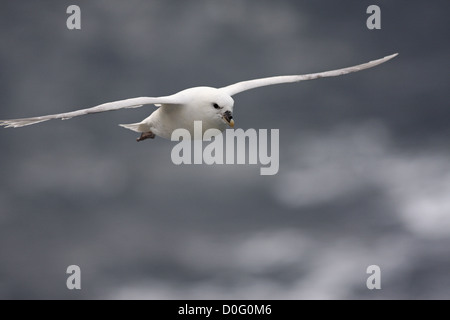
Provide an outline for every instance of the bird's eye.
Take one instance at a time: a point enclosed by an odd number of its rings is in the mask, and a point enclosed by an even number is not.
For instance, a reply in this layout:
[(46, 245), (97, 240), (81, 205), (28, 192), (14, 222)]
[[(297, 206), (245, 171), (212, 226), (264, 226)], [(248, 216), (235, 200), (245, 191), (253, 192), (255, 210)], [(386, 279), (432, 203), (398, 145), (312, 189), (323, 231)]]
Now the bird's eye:
[(215, 109), (221, 109), (219, 105), (216, 103), (214, 103), (213, 106)]

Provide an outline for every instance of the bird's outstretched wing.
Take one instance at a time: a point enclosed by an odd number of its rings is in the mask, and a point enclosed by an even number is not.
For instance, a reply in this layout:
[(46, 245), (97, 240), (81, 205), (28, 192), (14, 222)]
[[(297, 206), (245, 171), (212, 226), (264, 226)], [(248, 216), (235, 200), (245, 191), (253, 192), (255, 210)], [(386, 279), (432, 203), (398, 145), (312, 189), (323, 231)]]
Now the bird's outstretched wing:
[(342, 69), (311, 74), (301, 75), (283, 76), (264, 78), (240, 82), (221, 88), (224, 92), (232, 96), (239, 93), (256, 88), (261, 87), (278, 84), (287, 83), (297, 82), (306, 80), (310, 80), (327, 77), (333, 77), (338, 76), (371, 68), (381, 64), (390, 60), (397, 56), (399, 54), (394, 54), (389, 56), (363, 64)]
[(175, 94), (175, 95), (163, 97), (142, 97), (123, 100), (102, 104), (94, 107), (71, 112), (51, 115), (37, 117), (7, 120), (0, 120), (0, 126), (8, 128), (15, 128), (27, 126), (55, 119), (67, 120), (72, 118), (89, 114), (125, 109), (138, 108), (144, 105), (153, 104), (157, 105), (166, 104), (184, 104), (183, 97)]

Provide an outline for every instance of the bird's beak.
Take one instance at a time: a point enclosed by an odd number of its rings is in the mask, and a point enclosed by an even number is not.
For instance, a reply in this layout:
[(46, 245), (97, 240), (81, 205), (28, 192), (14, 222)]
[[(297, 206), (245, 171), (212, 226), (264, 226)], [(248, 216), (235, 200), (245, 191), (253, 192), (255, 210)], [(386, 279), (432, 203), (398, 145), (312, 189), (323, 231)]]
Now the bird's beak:
[(226, 111), (223, 115), (223, 118), (228, 124), (231, 128), (234, 128), (235, 122), (233, 119), (232, 113), (230, 111)]

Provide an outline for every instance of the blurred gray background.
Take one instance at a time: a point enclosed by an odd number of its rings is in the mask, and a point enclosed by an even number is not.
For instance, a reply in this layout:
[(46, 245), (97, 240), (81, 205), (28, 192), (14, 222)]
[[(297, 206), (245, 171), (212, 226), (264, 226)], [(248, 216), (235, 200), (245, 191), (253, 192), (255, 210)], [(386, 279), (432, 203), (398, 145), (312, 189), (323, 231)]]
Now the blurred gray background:
[[(280, 173), (275, 176), (259, 176), (259, 166), (174, 166), (169, 156), (174, 143), (162, 139), (136, 144), (136, 134), (118, 127), (119, 123), (137, 122), (148, 116), (154, 107), (95, 115), (66, 121), (54, 121), (21, 129), (0, 130), (0, 299), (142, 298), (147, 299), (339, 299), (450, 298), (450, 136), (448, 95), (449, 75), (449, 1), (215, 1), (142, 1), (132, 0), (58, 1), (4, 0), (0, 12), (0, 120), (69, 111), (129, 97), (166, 95), (197, 85), (221, 86), (258, 77), (315, 72), (355, 65), (399, 51), (400, 57), (380, 67), (348, 76), (265, 88), (236, 95), (235, 117), (238, 128), (280, 128)], [(73, 292), (66, 289), (66, 267), (75, 263), (82, 268), (82, 291)], [(382, 31), (371, 31), (366, 28), (367, 6), (378, 3), (382, 10)], [(71, 3), (82, 7), (82, 31), (68, 31), (66, 9)], [(366, 268), (374, 263), (382, 268), (382, 291), (368, 291)]]

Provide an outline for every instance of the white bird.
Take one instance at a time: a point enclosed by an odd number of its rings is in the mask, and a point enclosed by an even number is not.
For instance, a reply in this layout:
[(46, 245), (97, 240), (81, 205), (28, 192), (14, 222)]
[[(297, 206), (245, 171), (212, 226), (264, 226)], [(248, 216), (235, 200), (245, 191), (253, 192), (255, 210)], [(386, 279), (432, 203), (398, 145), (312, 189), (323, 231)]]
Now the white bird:
[(336, 70), (304, 75), (283, 76), (264, 78), (240, 82), (222, 88), (202, 87), (190, 88), (169, 96), (157, 97), (141, 97), (107, 103), (90, 108), (72, 112), (36, 117), (11, 120), (0, 120), (0, 125), (9, 128), (15, 128), (27, 126), (54, 119), (66, 120), (75, 117), (90, 114), (123, 109), (137, 108), (146, 105), (153, 104), (159, 108), (147, 118), (138, 123), (119, 125), (128, 129), (142, 134), (136, 141), (141, 141), (159, 136), (170, 140), (173, 131), (180, 128), (188, 130), (194, 136), (194, 121), (202, 121), (203, 134), (206, 130), (213, 128), (223, 131), (229, 126), (234, 127), (233, 112), (234, 103), (233, 96), (244, 91), (260, 87), (278, 84), (296, 82), (321, 78), (338, 76), (374, 67), (396, 57), (397, 53), (384, 58), (372, 61), (364, 64)]

